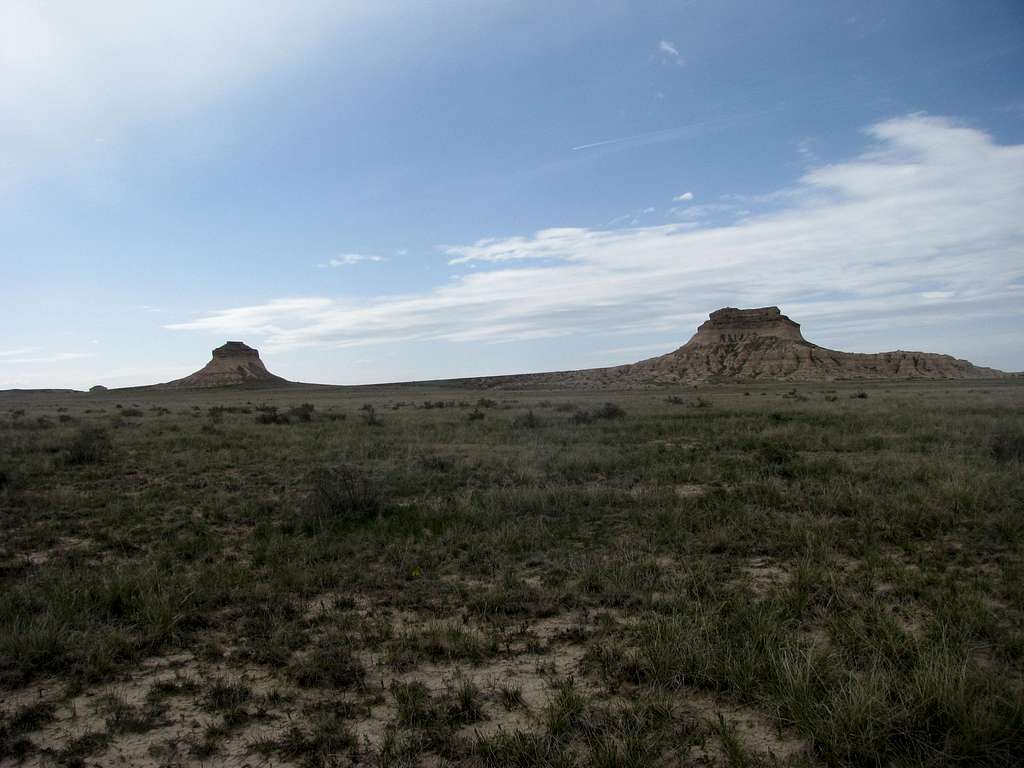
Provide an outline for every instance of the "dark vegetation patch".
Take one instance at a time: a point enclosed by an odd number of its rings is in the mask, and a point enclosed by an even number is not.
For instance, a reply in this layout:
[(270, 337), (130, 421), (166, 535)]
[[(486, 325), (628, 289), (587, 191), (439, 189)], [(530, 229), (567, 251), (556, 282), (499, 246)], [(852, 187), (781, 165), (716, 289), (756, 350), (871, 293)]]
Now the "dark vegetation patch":
[(66, 459), (68, 463), (73, 465), (94, 464), (102, 461), (110, 454), (112, 443), (109, 433), (101, 427), (95, 426), (84, 426), (75, 432), (66, 449)]

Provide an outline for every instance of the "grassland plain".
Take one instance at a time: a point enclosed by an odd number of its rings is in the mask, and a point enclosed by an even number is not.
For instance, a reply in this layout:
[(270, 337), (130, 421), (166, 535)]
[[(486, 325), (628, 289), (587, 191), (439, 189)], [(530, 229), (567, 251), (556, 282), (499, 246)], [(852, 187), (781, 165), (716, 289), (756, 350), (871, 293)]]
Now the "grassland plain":
[(728, 386), (653, 392), (478, 392), (424, 388), (0, 394), (0, 765), (442, 765), (497, 766), (1016, 765), (1024, 761), (1024, 380), (983, 382)]

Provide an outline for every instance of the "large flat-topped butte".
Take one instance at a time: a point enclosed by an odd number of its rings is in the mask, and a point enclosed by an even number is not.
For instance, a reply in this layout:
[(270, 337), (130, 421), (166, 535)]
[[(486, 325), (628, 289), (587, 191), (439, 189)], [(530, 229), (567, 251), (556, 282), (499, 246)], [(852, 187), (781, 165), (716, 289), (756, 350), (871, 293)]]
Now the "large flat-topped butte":
[(277, 385), (288, 384), (288, 381), (269, 372), (261, 360), (257, 350), (240, 341), (229, 341), (212, 351), (212, 358), (203, 368), (188, 376), (157, 386), (175, 388), (203, 388), (229, 386), (242, 386)]

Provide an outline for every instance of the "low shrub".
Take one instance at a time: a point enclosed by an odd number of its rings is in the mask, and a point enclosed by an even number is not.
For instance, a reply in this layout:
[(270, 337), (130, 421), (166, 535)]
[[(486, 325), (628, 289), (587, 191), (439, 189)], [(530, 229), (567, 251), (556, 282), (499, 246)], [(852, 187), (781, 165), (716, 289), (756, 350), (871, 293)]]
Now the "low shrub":
[(513, 427), (531, 429), (541, 426), (542, 421), (531, 409), (524, 414), (521, 414), (514, 417), (512, 421)]
[(308, 422), (312, 421), (315, 409), (315, 406), (309, 403), (304, 403), (300, 405), (290, 408), (287, 415), (290, 420), (302, 422)]
[(344, 464), (334, 468), (319, 468), (310, 473), (309, 481), (310, 489), (307, 505), (309, 520), (317, 528), (331, 521), (347, 521), (364, 520), (379, 515), (384, 505), (384, 495), (381, 487), (366, 474), (355, 467)]
[(112, 446), (110, 437), (106, 430), (99, 427), (90, 426), (79, 429), (72, 439), (66, 451), (66, 461), (70, 464), (77, 465), (97, 463), (105, 459), (109, 453)]
[(611, 419), (624, 418), (625, 412), (618, 404), (610, 402), (606, 402), (592, 412), (594, 419)]
[(991, 451), (993, 457), (998, 463), (1024, 462), (1024, 434), (1011, 434), (1003, 433), (995, 436), (992, 442)]
[(277, 412), (276, 410), (265, 409), (256, 415), (255, 420), (257, 424), (273, 424), (286, 425), (292, 423), (288, 416)]
[(369, 426), (382, 426), (383, 423), (372, 404), (368, 403), (361, 406), (361, 414), (365, 422)]

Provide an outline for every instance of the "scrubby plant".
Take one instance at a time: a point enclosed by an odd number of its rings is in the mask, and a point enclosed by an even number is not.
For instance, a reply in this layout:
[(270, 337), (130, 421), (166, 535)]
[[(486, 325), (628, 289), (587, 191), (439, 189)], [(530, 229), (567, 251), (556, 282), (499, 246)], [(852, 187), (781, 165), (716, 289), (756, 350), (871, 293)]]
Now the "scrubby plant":
[(355, 656), (350, 645), (340, 638), (325, 646), (316, 648), (307, 656), (293, 664), (290, 669), (292, 678), (302, 687), (327, 687), (337, 689), (353, 688), (362, 685), (366, 675), (366, 670), (359, 658)]
[(79, 429), (72, 439), (66, 450), (66, 459), (69, 464), (77, 465), (97, 463), (105, 459), (111, 450), (112, 444), (108, 431), (92, 425)]
[(286, 415), (278, 413), (277, 407), (264, 407), (257, 409), (261, 412), (254, 417), (257, 424), (273, 424), (286, 425), (291, 423), (290, 418)]
[(309, 482), (310, 490), (307, 503), (308, 521), (318, 528), (332, 521), (348, 521), (363, 520), (379, 515), (384, 505), (384, 495), (379, 485), (365, 473), (350, 465), (342, 465), (332, 468), (319, 468), (310, 473)]
[(287, 414), (290, 420), (302, 422), (310, 422), (313, 418), (315, 410), (315, 406), (309, 403), (305, 403), (290, 408)]
[(514, 417), (512, 421), (513, 427), (531, 429), (541, 426), (542, 422), (541, 418), (535, 414), (533, 410), (529, 410), (525, 414), (521, 414)]
[(999, 463), (1024, 462), (1024, 434), (999, 433), (992, 439), (991, 452), (994, 459)]
[(369, 426), (381, 426), (383, 423), (372, 404), (366, 403), (360, 409), (365, 423)]
[(592, 414), (595, 419), (616, 419), (625, 417), (625, 412), (623, 408), (617, 404), (612, 402), (606, 402), (594, 410)]

